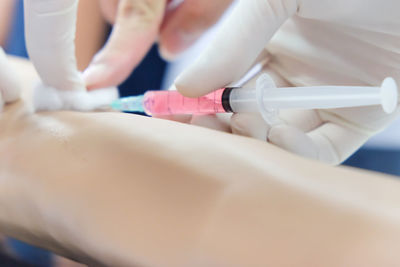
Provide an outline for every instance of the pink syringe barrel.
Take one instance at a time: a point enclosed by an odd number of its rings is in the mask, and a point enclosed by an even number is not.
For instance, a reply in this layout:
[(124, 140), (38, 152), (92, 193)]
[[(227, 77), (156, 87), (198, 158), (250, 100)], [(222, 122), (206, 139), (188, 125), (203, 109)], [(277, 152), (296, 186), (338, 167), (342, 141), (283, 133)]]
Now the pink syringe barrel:
[(224, 91), (226, 93), (230, 88), (225, 89), (220, 89), (202, 97), (196, 98), (191, 98), (185, 97), (176, 91), (148, 91), (144, 96), (143, 104), (145, 110), (148, 115), (163, 115), (186, 114), (207, 114), (224, 113), (228, 112), (226, 103), (223, 103)]

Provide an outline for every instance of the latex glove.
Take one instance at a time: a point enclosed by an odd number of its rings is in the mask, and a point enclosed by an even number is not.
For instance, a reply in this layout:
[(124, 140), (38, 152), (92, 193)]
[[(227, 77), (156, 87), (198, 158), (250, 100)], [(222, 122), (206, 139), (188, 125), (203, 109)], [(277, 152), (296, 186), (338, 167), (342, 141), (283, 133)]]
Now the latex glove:
[[(241, 1), (204, 54), (176, 80), (176, 88), (186, 96), (197, 97), (223, 87), (239, 79), (250, 67), (266, 46), (272, 58), (266, 70), (277, 79), (283, 81), (284, 85), (299, 86), (326, 85), (379, 85), (385, 77), (392, 76), (400, 83), (400, 17), (398, 13), (400, 2), (395, 0), (374, 0), (366, 2), (362, 0), (349, 1), (345, 0), (255, 0), (251, 1)], [(231, 126), (232, 132), (265, 140), (295, 153), (335, 164), (344, 160), (362, 145), (370, 137), (383, 129), (396, 118), (398, 111), (391, 115), (385, 114), (380, 107), (323, 110), (286, 112), (282, 116), (285, 124), (270, 128), (258, 115), (240, 114), (233, 116)]]
[(78, 70), (75, 55), (75, 36), (78, 4), (78, 0), (24, 0), (26, 42), (29, 55), (43, 83), (37, 87), (34, 97), (35, 107), (40, 110), (74, 109), (79, 110), (92, 110), (104, 106), (108, 104), (117, 97), (117, 88), (106, 88), (100, 92), (88, 93), (82, 75)]
[(20, 97), (21, 89), (21, 85), (16, 74), (16, 70), (10, 66), (10, 65), (7, 61), (6, 55), (0, 46), (0, 112), (5, 104), (10, 103), (16, 100)]
[(192, 45), (208, 28), (215, 24), (223, 13), (230, 5), (233, 0), (186, 0), (177, 7), (177, 2), (183, 1), (159, 0), (150, 1), (146, 0), (100, 0), (105, 14), (110, 21), (115, 23), (111, 36), (105, 47), (96, 56), (89, 67), (84, 73), (87, 86), (91, 89), (117, 85), (125, 80), (136, 66), (140, 63), (153, 44), (158, 39), (162, 56), (167, 59), (172, 59)]

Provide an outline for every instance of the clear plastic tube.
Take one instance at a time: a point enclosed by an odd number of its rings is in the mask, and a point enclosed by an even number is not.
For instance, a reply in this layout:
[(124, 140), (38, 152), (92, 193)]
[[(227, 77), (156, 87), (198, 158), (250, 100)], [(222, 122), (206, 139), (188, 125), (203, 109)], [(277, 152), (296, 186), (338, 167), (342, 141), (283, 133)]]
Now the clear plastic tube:
[[(282, 88), (275, 88), (264, 91), (263, 100), (265, 106), (277, 109), (325, 109), (376, 105), (383, 105), (382, 100), (389, 101), (394, 98), (382, 99), (382, 91), (380, 87), (350, 87), (322, 86), (320, 87), (304, 87)], [(233, 89), (230, 98), (230, 103), (234, 112), (258, 112), (257, 102), (256, 89)]]
[(224, 113), (226, 112), (222, 104), (222, 95), (225, 89), (221, 89), (200, 98), (188, 98), (183, 96), (176, 91), (151, 91), (147, 92), (144, 96), (143, 104), (145, 112), (149, 115), (162, 115), (185, 114), (209, 114)]

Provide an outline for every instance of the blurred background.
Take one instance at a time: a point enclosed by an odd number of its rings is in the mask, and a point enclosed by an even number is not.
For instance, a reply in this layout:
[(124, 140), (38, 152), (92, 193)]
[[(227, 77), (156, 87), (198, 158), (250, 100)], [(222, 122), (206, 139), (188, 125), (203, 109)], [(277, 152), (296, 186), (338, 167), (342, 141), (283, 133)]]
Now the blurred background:
[[(193, 61), (200, 52), (206, 45), (218, 26), (216, 26), (190, 50), (171, 65), (161, 59), (156, 44), (151, 50), (147, 56), (126, 82), (119, 87), (121, 96), (136, 95), (141, 94), (148, 90), (167, 89), (173, 82), (177, 74)], [(374, 138), (343, 164), (355, 167), (396, 175), (400, 175), (400, 120), (384, 132)], [(77, 36), (77, 57), (80, 70), (84, 70), (93, 56), (104, 44), (111, 30), (111, 26), (107, 24), (102, 15), (97, 0), (86, 0), (80, 2)], [(8, 54), (24, 57), (28, 56), (25, 46), (23, 12), (23, 0), (0, 0), (0, 44)], [(0, 257), (0, 266), (38, 266), (42, 267), (59, 266), (83, 266), (35, 247), (13, 239), (4, 237), (0, 239), (2, 253), (14, 258), (6, 260)]]

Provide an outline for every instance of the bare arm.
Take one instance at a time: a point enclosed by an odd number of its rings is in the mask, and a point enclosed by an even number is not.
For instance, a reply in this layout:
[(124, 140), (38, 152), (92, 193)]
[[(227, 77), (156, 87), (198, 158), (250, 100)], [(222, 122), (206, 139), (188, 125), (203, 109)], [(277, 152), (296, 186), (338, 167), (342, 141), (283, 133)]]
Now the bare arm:
[(14, 14), (13, 10), (15, 5), (15, 0), (4, 0), (0, 1), (0, 46), (6, 45), (5, 44), (5, 42), (9, 32), (11, 23), (12, 21), (12, 15)]
[(263, 142), (173, 122), (114, 113), (88, 113), (63, 112), (32, 114), (28, 103), (22, 101), (6, 108), (0, 119), (0, 226), (3, 232), (85, 262), (116, 266), (134, 265), (145, 266), (392, 266), (400, 261), (400, 183), (390, 177), (342, 168), (334, 168), (293, 156)]

